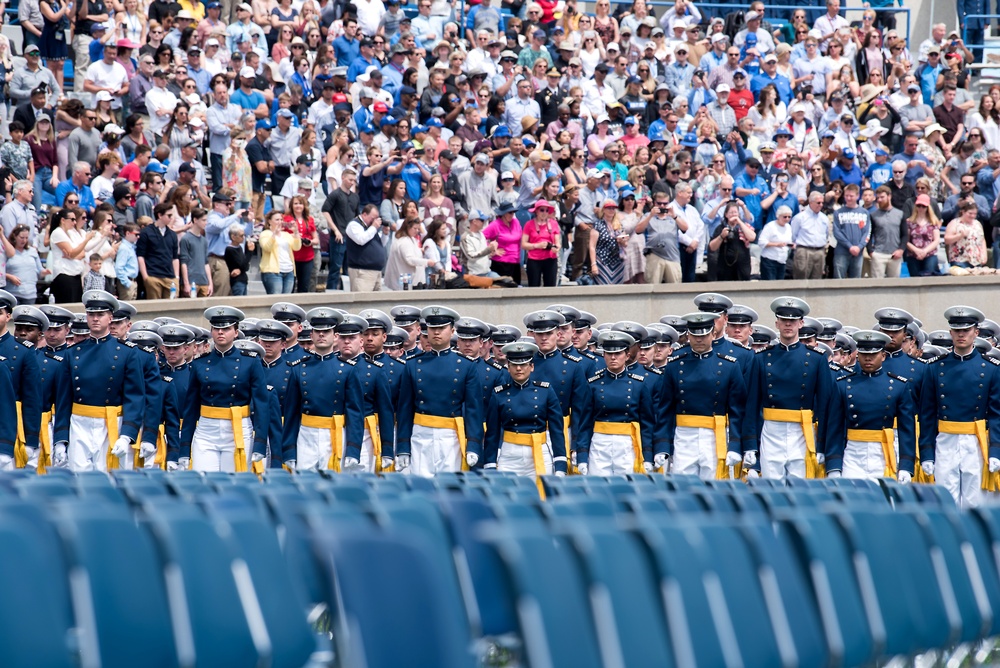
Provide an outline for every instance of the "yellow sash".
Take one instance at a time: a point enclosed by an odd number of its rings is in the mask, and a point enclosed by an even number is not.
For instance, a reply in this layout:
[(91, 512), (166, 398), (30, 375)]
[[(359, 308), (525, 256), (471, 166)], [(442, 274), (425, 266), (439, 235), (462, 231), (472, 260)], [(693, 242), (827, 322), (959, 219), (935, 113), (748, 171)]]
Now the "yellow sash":
[(465, 471), (469, 470), (466, 460), (466, 454), (467, 442), (463, 417), (454, 417), (454, 418), (415, 413), (414, 418), (414, 424), (431, 428), (444, 429), (448, 429), (456, 431), (459, 442), (461, 457), (461, 470)]
[[(678, 414), (677, 417), (676, 426), (680, 427), (708, 429), (713, 431), (716, 442), (717, 466), (716, 479), (729, 479), (729, 473), (726, 459), (728, 452), (728, 415), (703, 416)], [(742, 463), (734, 467), (735, 479), (740, 479), (742, 475)]]
[(111, 449), (119, 435), (118, 423), (117, 419), (122, 415), (122, 406), (94, 406), (74, 403), (72, 407), (72, 414), (84, 417), (97, 418), (103, 418), (106, 423), (109, 445), (106, 459), (108, 471), (120, 468), (119, 458), (111, 453)]
[(341, 472), (341, 462), (343, 455), (343, 443), (344, 415), (338, 414), (331, 416), (320, 416), (303, 414), (301, 418), (301, 426), (319, 429), (329, 429), (332, 449), (327, 468), (336, 472)]
[(541, 499), (546, 499), (541, 477), (546, 474), (543, 453), (543, 449), (547, 436), (547, 432), (527, 433), (518, 433), (504, 430), (503, 435), (503, 441), (518, 445), (532, 448), (533, 461), (536, 474), (536, 484), (538, 488)]
[(640, 430), (640, 426), (638, 422), (631, 422), (625, 423), (596, 421), (594, 425), (594, 429), (595, 433), (610, 435), (626, 435), (631, 437), (634, 451), (634, 473), (645, 473), (641, 443)]
[(37, 474), (44, 475), (48, 466), (51, 465), (52, 445), (49, 430), (52, 418), (52, 410), (42, 412), (40, 430), (39, 434), (40, 450), (38, 457), (38, 463)]
[(369, 415), (364, 418), (365, 427), (368, 431), (373, 443), (373, 453), (375, 469), (376, 473), (388, 472), (393, 470), (392, 465), (383, 472), (381, 461), (382, 456), (379, 424), (377, 415)]
[(972, 422), (959, 422), (938, 420), (938, 429), (939, 433), (970, 435), (975, 435), (979, 445), (983, 461), (981, 489), (985, 491), (997, 491), (1000, 487), (1000, 472), (990, 473), (988, 467), (989, 453), (988, 455), (989, 440), (987, 434), (986, 420), (979, 420)]
[(26, 444), (22, 413), (22, 402), (17, 400), (16, 405), (17, 431), (14, 451), (14, 457), (15, 467), (20, 469), (26, 466), (28, 458), (25, 446)]
[(813, 411), (806, 409), (797, 410), (770, 408), (763, 408), (763, 418), (769, 421), (799, 423), (802, 427), (807, 449), (805, 457), (806, 478), (825, 478), (825, 467), (817, 462), (814, 430), (813, 423)]
[(247, 472), (247, 458), (242, 428), (242, 419), (249, 417), (249, 406), (216, 407), (201, 405), (200, 416), (213, 419), (229, 420), (232, 425), (236, 447), (234, 455), (236, 472)]
[(566, 454), (567, 458), (567, 475), (578, 475), (579, 473), (572, 463), (571, 449), (569, 435), (570, 416), (566, 414), (563, 418), (563, 428)]
[(894, 478), (897, 473), (897, 466), (895, 458), (894, 441), (894, 433), (892, 428), (884, 428), (879, 430), (848, 429), (847, 434), (847, 439), (850, 440), (864, 442), (881, 443), (885, 464), (883, 476), (890, 478)]

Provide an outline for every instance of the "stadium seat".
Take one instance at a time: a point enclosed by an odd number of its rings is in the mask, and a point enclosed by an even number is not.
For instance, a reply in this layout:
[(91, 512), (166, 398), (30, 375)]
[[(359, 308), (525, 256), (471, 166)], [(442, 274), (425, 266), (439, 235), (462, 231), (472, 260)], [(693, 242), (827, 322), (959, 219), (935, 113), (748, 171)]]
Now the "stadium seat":
[(549, 518), (559, 518), (578, 517), (592, 520), (601, 519), (612, 519), (615, 515), (615, 508), (610, 502), (598, 499), (588, 498), (559, 497), (540, 506), (542, 510)]
[(473, 668), (477, 663), (467, 638), (455, 626), (456, 610), (445, 610), (445, 601), (438, 594), (446, 585), (442, 568), (428, 557), (428, 549), (418, 536), (406, 531), (394, 532), (392, 536), (372, 530), (359, 530), (337, 535), (320, 533), (315, 540), (321, 563), (332, 585), (325, 595), (337, 621), (334, 634), (341, 665), (371, 668), (397, 668), (401, 666), (433, 666), (437, 668)]
[(985, 597), (992, 612), (991, 622), (984, 635), (991, 637), (1000, 634), (1000, 576), (994, 556), (998, 552), (992, 547), (990, 536), (974, 512), (949, 514), (945, 516), (955, 526), (957, 531), (969, 544), (972, 554), (964, 556), (970, 562), (968, 568), (973, 585), (977, 585), (977, 575), (982, 585), (982, 591), (977, 591), (977, 597), (981, 595)]
[(19, 481), (14, 486), (21, 497), (28, 501), (43, 502), (50, 500), (67, 497), (77, 497), (77, 492), (73, 479), (59, 477), (38, 476)]
[[(273, 522), (281, 533), (282, 537), (283, 554), (288, 566), (303, 582), (307, 603), (313, 605), (319, 604), (325, 600), (326, 592), (320, 567), (316, 559), (313, 546), (313, 531), (307, 521), (307, 513), (314, 502), (307, 499), (289, 489), (283, 489), (280, 494), (276, 488), (269, 488), (263, 495)], [(320, 501), (318, 505), (323, 508), (324, 503)]]

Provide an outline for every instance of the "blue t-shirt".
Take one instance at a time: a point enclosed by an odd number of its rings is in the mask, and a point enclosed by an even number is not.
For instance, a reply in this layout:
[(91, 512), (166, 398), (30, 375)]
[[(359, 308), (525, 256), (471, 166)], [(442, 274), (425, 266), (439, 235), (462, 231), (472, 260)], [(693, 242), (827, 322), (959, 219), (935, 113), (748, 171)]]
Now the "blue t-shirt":
[(416, 164), (407, 164), (403, 169), (399, 177), (405, 182), (406, 186), (407, 197), (414, 201), (419, 201), (422, 197), (422, 174), (419, 168)]
[(359, 40), (349, 40), (343, 35), (334, 40), (332, 45), (337, 59), (337, 66), (349, 67), (360, 54), (360, 44)]
[(244, 110), (255, 111), (258, 106), (266, 103), (264, 96), (259, 91), (253, 90), (248, 94), (241, 89), (237, 89), (230, 97), (230, 102), (235, 104)]
[(868, 179), (870, 184), (873, 189), (879, 186), (888, 184), (892, 177), (892, 171), (890, 163), (886, 162), (885, 164), (872, 163), (865, 174)]
[(830, 174), (830, 180), (833, 181), (839, 180), (843, 181), (845, 185), (852, 184), (860, 186), (862, 183), (862, 173), (857, 165), (852, 163), (849, 169), (844, 169), (839, 162), (832, 167)]

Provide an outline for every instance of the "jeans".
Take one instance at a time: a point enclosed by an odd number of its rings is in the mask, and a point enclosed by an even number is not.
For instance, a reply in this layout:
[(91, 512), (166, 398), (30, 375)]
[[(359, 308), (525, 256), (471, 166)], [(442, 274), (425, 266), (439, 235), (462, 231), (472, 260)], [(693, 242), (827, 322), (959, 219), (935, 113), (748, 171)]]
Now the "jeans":
[(834, 278), (860, 278), (863, 264), (863, 254), (860, 253), (856, 256), (852, 256), (847, 248), (843, 250), (838, 246), (835, 250), (833, 261), (834, 267)]
[(42, 195), (43, 191), (55, 196), (55, 189), (51, 186), (50, 181), (53, 174), (51, 167), (40, 167), (35, 170), (34, 185), (34, 191), (32, 203), (38, 212), (42, 205)]
[(249, 283), (245, 282), (230, 283), (230, 295), (235, 296), (243, 296), (247, 295), (248, 284)]
[(315, 287), (313, 281), (312, 270), (315, 262), (312, 259), (304, 262), (295, 261), (296, 271), (296, 292), (303, 293), (313, 292)]
[(938, 274), (938, 259), (935, 253), (923, 259), (918, 259), (909, 255), (905, 257), (908, 270), (911, 277), (932, 276)]
[(760, 280), (783, 280), (785, 275), (786, 267), (785, 263), (781, 263), (773, 259), (762, 257), (760, 260)]
[(284, 272), (282, 273), (261, 273), (261, 279), (267, 294), (287, 294), (292, 292), (295, 280), (295, 276), (294, 272)]
[(328, 274), (326, 286), (326, 290), (343, 290), (343, 285), (341, 276), (346, 250), (346, 243), (337, 243), (331, 235), (329, 246), (329, 251)]

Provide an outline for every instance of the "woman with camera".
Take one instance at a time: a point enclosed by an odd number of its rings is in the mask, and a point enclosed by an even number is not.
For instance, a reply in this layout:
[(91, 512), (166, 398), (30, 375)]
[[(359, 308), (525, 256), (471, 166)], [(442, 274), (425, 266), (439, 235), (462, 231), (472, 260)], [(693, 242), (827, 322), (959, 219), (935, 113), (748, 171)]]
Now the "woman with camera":
[(261, 279), (267, 294), (280, 294), (291, 293), (295, 282), (296, 261), (293, 254), (301, 249), (302, 241), (298, 226), (292, 223), (284, 223), (282, 211), (271, 211), (267, 217), (264, 231), (261, 233), (259, 241), (262, 253), (260, 264)]
[(535, 202), (531, 210), (535, 217), (524, 225), (521, 243), (521, 248), (528, 252), (526, 267), (529, 287), (555, 287), (557, 282), (558, 263), (561, 235), (558, 223), (553, 217), (555, 205), (543, 199)]
[(730, 202), (726, 206), (723, 216), (723, 224), (718, 226), (709, 242), (709, 251), (718, 251), (718, 280), (724, 281), (729, 280), (749, 281), (751, 275), (750, 244), (757, 238), (753, 228), (742, 220), (740, 202)]

